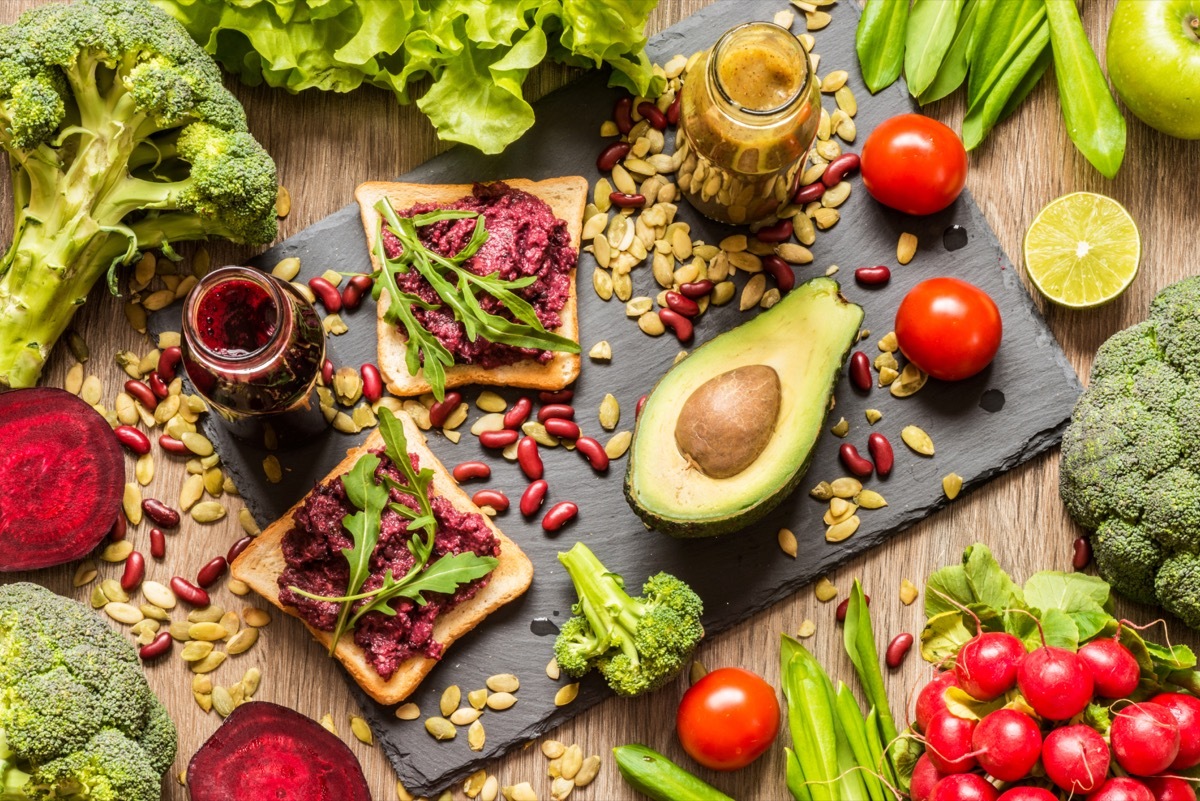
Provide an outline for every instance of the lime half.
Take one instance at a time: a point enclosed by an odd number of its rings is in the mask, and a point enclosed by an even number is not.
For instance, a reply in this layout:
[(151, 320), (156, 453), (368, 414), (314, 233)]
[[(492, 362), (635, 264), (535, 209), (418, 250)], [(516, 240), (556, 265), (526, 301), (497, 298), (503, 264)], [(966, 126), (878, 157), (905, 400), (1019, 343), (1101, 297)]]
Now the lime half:
[(1135, 223), (1123, 206), (1107, 196), (1086, 192), (1067, 194), (1051, 202), (1036, 217), (1026, 234), (1024, 252), (1027, 274), (1042, 294), (1054, 303), (1072, 308), (1087, 308), (1101, 305), (1120, 296), (1135, 278), (1139, 267), (1141, 246), (1139, 233)]

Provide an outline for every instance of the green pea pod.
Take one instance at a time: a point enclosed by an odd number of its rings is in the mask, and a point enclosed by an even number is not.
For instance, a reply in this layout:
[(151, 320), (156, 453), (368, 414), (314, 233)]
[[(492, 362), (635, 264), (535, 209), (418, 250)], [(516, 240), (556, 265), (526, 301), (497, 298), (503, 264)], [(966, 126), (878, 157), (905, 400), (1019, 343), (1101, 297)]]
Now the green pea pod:
[(1001, 77), (980, 101), (969, 108), (963, 122), (962, 132), (963, 144), (970, 151), (979, 145), (1009, 107), (1009, 102), (1025, 86), (1027, 92), (1033, 88), (1027, 82), (1031, 73), (1036, 73), (1039, 63), (1049, 46), (1049, 26), (1043, 17), (1035, 33), (1016, 54)]
[(855, 668), (863, 688), (867, 703), (877, 711), (882, 735), (885, 741), (890, 742), (898, 736), (885, 689), (869, 611), (860, 582), (856, 579), (850, 595), (843, 631), (844, 646)]
[(1121, 167), (1126, 145), (1125, 122), (1109, 90), (1107, 82), (1085, 32), (1074, 0), (1045, 0), (1061, 106), (1068, 134), (1077, 147), (1094, 167), (1106, 177), (1112, 179)]
[(882, 783), (876, 774), (871, 751), (869, 746), (865, 720), (854, 696), (844, 684), (839, 683), (835, 696), (835, 704), (838, 723), (853, 756), (853, 765), (861, 769), (856, 771), (868, 799), (872, 801), (890, 801)]
[(794, 801), (812, 801), (812, 797), (805, 782), (805, 778), (797, 756), (791, 748), (785, 747), (786, 771), (786, 783)]
[[(982, 0), (967, 0), (959, 16), (957, 28), (950, 46), (941, 62), (936, 75), (929, 85), (919, 93), (919, 102), (924, 105), (946, 97), (957, 89), (964, 81), (968, 72), (970, 45), (973, 38)], [(910, 78), (910, 90), (913, 85)]]
[(613, 753), (622, 777), (633, 789), (656, 801), (735, 801), (733, 799), (672, 762), (664, 756), (643, 745), (631, 744), (614, 748)]
[(975, 44), (968, 77), (968, 109), (976, 107), (997, 83), (1008, 76), (1012, 65), (1044, 24), (1045, 8), (1043, 0), (997, 0), (987, 13), (985, 27), (978, 30), (978, 39)]
[(904, 65), (905, 36), (909, 13), (909, 0), (867, 0), (856, 31), (856, 50), (865, 84), (873, 94), (889, 86), (897, 80)]
[(920, 96), (934, 81), (944, 60), (954, 41), (964, 0), (915, 0), (910, 10), (906, 31), (905, 60), (905, 75), (910, 93), (915, 97)]

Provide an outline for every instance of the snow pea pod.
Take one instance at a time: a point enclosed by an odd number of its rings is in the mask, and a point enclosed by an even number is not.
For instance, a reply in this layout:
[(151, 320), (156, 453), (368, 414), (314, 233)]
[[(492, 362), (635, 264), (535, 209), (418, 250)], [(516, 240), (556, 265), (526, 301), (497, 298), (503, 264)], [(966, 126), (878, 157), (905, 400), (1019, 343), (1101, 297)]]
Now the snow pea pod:
[(873, 94), (889, 86), (897, 80), (904, 65), (905, 35), (909, 14), (909, 0), (867, 0), (856, 31), (856, 49), (865, 84)]

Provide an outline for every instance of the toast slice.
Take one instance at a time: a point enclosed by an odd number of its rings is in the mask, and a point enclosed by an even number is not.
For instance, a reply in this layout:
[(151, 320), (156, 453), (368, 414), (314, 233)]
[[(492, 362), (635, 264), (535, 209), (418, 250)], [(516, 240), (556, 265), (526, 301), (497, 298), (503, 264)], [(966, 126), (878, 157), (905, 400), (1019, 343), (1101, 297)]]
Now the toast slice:
[[(482, 517), (500, 543), (499, 564), (489, 576), (488, 584), (470, 599), (447, 610), (435, 619), (433, 637), (448, 648), (492, 613), (523, 594), (532, 583), (533, 565), (516, 544), (501, 532), (487, 515)], [(294, 608), (281, 604), (277, 580), (286, 566), (281, 547), (282, 539), (292, 526), (294, 515), (303, 503), (303, 499), (259, 535), (234, 562), (231, 568), (232, 575), (245, 583), (284, 612), (299, 618)], [(389, 680), (384, 680), (366, 659), (362, 650), (348, 634), (340, 640), (334, 654), (359, 685), (373, 698), (383, 704), (398, 703), (410, 695), (439, 661), (416, 654), (406, 660)], [(407, 414), (398, 411), (395, 416), (403, 425), (410, 451), (418, 455), (422, 467), (434, 470), (432, 487), (435, 494), (445, 497), (460, 511), (480, 513), (479, 509), (430, 450), (421, 431)], [(324, 480), (344, 475), (367, 450), (383, 447), (383, 440), (377, 428), (362, 445), (350, 450), (347, 455)], [(328, 650), (332, 635), (304, 623), (313, 635)]]
[[(471, 383), (548, 390), (564, 389), (579, 376), (581, 355), (556, 352), (544, 365), (533, 360), (524, 360), (490, 369), (470, 364), (449, 366), (445, 372), (447, 389)], [(371, 182), (360, 185), (354, 192), (360, 208), (373, 266), (378, 270), (374, 252), (379, 215), (373, 206), (385, 196), (398, 211), (424, 203), (452, 203), (472, 193), (471, 184), (433, 185), (386, 182)], [(422, 371), (410, 376), (406, 365), (407, 337), (401, 329), (383, 319), (390, 301), (385, 290), (377, 303), (378, 366), (389, 391), (396, 396), (415, 396), (431, 391)], [(572, 245), (579, 252), (584, 212), (588, 195), (587, 180), (577, 175), (534, 182), (524, 179), (514, 179), (503, 182), (513, 188), (525, 191), (543, 200), (551, 209), (555, 217), (566, 222)], [(570, 294), (560, 314), (562, 325), (553, 332), (579, 342), (576, 268), (570, 272)]]

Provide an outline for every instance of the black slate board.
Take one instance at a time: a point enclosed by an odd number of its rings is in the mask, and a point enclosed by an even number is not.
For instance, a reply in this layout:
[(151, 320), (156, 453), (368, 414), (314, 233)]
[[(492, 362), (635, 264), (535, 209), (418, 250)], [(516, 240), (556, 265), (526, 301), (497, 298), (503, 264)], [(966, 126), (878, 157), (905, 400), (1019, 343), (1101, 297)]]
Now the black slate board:
[[(544, 673), (554, 641), (531, 630), (534, 619), (563, 620), (575, 596), (555, 554), (581, 538), (636, 588), (648, 573), (664, 569), (688, 581), (706, 601), (705, 628), (714, 634), (783, 599), (843, 561), (884, 541), (944, 505), (940, 478), (951, 470), (963, 476), (967, 490), (1057, 444), (1080, 388), (1078, 379), (1029, 297), (979, 209), (967, 193), (938, 216), (911, 219), (873, 203), (857, 179), (840, 224), (817, 236), (814, 264), (797, 268), (799, 281), (821, 274), (829, 264), (840, 264), (843, 292), (866, 309), (865, 325), (873, 333), (861, 346), (874, 359), (878, 337), (890, 330), (895, 307), (912, 284), (935, 275), (956, 275), (982, 287), (997, 301), (1004, 319), (1004, 342), (992, 367), (970, 381), (948, 384), (932, 381), (914, 397), (900, 401), (878, 386), (864, 396), (841, 382), (831, 422), (844, 415), (851, 424), (849, 440), (864, 451), (868, 431), (882, 430), (896, 446), (896, 468), (889, 480), (869, 483), (885, 494), (891, 506), (863, 514), (860, 532), (838, 545), (824, 542), (823, 506), (799, 491), (761, 524), (737, 534), (715, 539), (680, 541), (646, 530), (621, 497), (625, 458), (599, 479), (576, 452), (542, 449), (553, 502), (569, 499), (580, 505), (579, 520), (553, 538), (514, 509), (526, 484), (517, 466), (484, 451), (468, 433), (459, 446), (432, 432), (430, 445), (446, 465), (485, 457), (495, 466), (490, 486), (505, 491), (515, 506), (496, 521), (530, 556), (537, 572), (532, 589), (451, 648), (413, 698), (425, 716), (436, 714), (441, 691), (450, 684), (474, 690), (492, 673), (513, 672), (521, 678), (520, 702), (507, 712), (486, 712), (487, 748), (471, 753), (463, 736), (443, 744), (425, 734), (422, 719), (405, 723), (358, 691), (366, 715), (405, 786), (416, 795), (432, 795), (513, 747), (575, 716), (607, 695), (603, 683), (590, 676), (573, 705), (553, 707), (554, 684)], [(501, 156), (489, 157), (458, 147), (404, 176), (403, 181), (457, 183), (513, 177), (539, 179), (577, 173), (596, 181), (594, 158), (602, 143), (597, 134), (616, 96), (600, 74), (591, 74), (537, 103), (537, 125)], [(620, 302), (602, 302), (591, 289), (592, 258), (585, 253), (579, 268), (583, 350), (604, 338), (613, 345), (612, 364), (585, 363), (574, 398), (584, 430), (606, 439), (594, 417), (601, 398), (612, 391), (623, 408), (620, 430), (631, 427), (634, 404), (672, 364), (681, 347), (670, 335), (651, 340), (625, 317)], [(330, 432), (280, 453), (286, 476), (280, 485), (267, 484), (260, 465), (266, 452), (221, 430), (212, 415), (205, 426), (255, 517), (264, 525), (282, 514), (362, 438)], [(369, 264), (357, 206), (348, 206), (260, 256), (254, 263), (268, 267), (288, 256), (301, 256), (303, 281), (326, 270), (369, 271)], [(872, 99), (860, 80), (853, 51), (858, 4), (842, 3), (816, 38), (822, 73), (845, 68), (860, 105), (857, 121), (859, 147), (878, 122), (913, 107), (900, 83)], [(721, 0), (651, 40), (650, 55), (657, 63), (710, 46), (722, 31), (747, 20), (768, 20), (786, 4), (777, 0)], [(369, 305), (345, 316), (351, 331), (328, 342), (334, 364), (355, 365), (375, 360), (374, 309)], [(825, 434), (802, 488), (845, 474), (836, 457), (840, 440)], [(747, 319), (733, 304), (709, 312), (697, 326), (695, 346)], [(918, 457), (900, 443), (899, 428), (910, 423), (924, 427), (936, 440), (937, 458)], [(866, 291), (853, 283), (854, 266), (892, 264), (893, 279), (886, 288)], [(693, 237), (715, 243), (734, 230), (702, 219), (682, 203), (679, 218), (691, 222)], [(895, 267), (896, 241), (902, 230), (918, 235), (922, 250), (909, 266)], [(800, 554), (794, 561), (780, 553), (775, 534), (784, 525), (800, 537)], [(966, 229), (967, 245), (951, 252), (943, 246), (943, 232), (953, 224)], [(635, 295), (657, 294), (648, 264), (634, 271)], [(178, 329), (178, 310), (155, 316), (156, 329)], [(864, 409), (880, 408), (885, 418), (872, 429), (865, 424)], [(481, 413), (474, 407), (463, 432)]]

